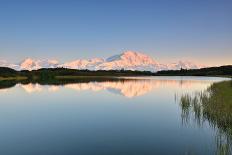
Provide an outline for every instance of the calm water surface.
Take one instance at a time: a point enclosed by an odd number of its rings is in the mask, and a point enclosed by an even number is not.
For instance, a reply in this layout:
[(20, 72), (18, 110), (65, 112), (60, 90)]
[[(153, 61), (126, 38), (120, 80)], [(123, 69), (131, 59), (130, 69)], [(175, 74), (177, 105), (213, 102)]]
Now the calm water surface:
[(208, 125), (207, 121), (200, 127), (193, 123), (187, 124), (183, 123), (181, 115), (181, 108), (179, 104), (178, 99), (181, 94), (205, 90), (208, 87), (213, 83), (224, 80), (223, 78), (197, 77), (156, 77), (154, 78), (129, 78), (129, 80), (95, 82), (60, 85), (18, 84), (10, 88), (0, 89), (0, 154), (5, 155), (25, 155), (70, 154), (91, 155), (134, 154), (150, 155), (159, 154), (214, 154), (217, 148), (215, 140), (216, 130)]

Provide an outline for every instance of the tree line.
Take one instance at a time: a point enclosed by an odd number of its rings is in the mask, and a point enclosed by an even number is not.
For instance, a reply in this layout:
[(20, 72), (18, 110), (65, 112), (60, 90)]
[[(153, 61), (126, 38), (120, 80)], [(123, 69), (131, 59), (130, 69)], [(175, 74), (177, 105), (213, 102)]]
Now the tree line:
[(0, 77), (16, 77), (18, 76), (27, 77), (27, 79), (53, 79), (58, 76), (111, 76), (232, 76), (232, 65), (226, 65), (228, 66), (212, 67), (197, 69), (191, 69), (169, 70), (165, 70), (156, 72), (156, 73), (148, 71), (142, 71), (120, 70), (99, 70), (95, 71), (89, 70), (82, 70), (63, 68), (44, 68), (30, 71), (26, 70), (17, 71), (13, 69), (5, 67), (0, 67)]

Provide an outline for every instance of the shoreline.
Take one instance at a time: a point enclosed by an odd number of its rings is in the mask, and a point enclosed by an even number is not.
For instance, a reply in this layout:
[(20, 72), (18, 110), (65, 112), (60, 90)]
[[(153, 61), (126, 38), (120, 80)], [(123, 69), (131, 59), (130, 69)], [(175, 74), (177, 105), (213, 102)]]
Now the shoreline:
[[(67, 80), (84, 79), (118, 79), (123, 78), (144, 77), (162, 77), (160, 76), (169, 77), (214, 77), (225, 78), (232, 79), (232, 76), (228, 75), (194, 75), (118, 75), (120, 76), (114, 75), (111, 76), (107, 75), (79, 75), (81, 76), (75, 75), (66, 75), (64, 76), (56, 76), (52, 78), (48, 79), (50, 80), (54, 79), (55, 80)], [(36, 80), (40, 79), (39, 77), (35, 77), (32, 79), (30, 79), (26, 76), (14, 76), (4, 77), (0, 76), (0, 81), (17, 81), (32, 80)], [(45, 78), (44, 80), (46, 80)]]

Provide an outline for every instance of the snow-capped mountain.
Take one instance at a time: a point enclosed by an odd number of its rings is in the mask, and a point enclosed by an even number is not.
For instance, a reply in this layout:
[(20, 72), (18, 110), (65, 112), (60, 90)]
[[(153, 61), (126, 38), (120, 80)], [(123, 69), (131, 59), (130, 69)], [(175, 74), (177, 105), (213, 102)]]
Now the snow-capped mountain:
[(186, 69), (197, 69), (205, 67), (204, 65), (195, 64), (195, 63), (188, 61), (180, 61), (176, 63), (173, 63), (167, 64), (167, 69), (172, 70), (177, 70), (181, 68)]
[(60, 63), (56, 60), (40, 60), (28, 58), (22, 61), (21, 63), (17, 64), (11, 64), (6, 62), (8, 61), (0, 61), (0, 66), (14, 68), (12, 69), (21, 70), (34, 70), (42, 68), (52, 68), (61, 67), (75, 69), (101, 70), (122, 70), (120, 69), (128, 70), (149, 71), (155, 72), (161, 70), (176, 70), (181, 68), (186, 69), (195, 69), (204, 67), (206, 67), (202, 65), (198, 65), (188, 61), (180, 61), (176, 63), (164, 64), (158, 62), (151, 57), (147, 55), (140, 53), (131, 51), (127, 51), (123, 53), (118, 55), (112, 56), (106, 59), (99, 58), (87, 59), (78, 59), (73, 61), (62, 63)]
[(144, 54), (139, 53), (130, 51), (127, 51), (123, 53), (122, 54), (113, 56), (106, 59), (106, 61), (101, 64), (97, 66), (97, 69), (111, 70), (118, 70), (122, 69), (129, 70), (143, 70), (156, 71), (158, 68), (159, 64), (152, 58)]
[(92, 59), (87, 59), (89, 60), (84, 59), (76, 60), (69, 62), (59, 65), (59, 67), (69, 68), (74, 69), (83, 69), (96, 70), (96, 67), (104, 62), (104, 59), (99, 58), (96, 58)]
[(21, 70), (34, 70), (42, 68), (54, 68), (58, 67), (59, 62), (56, 60), (37, 60), (29, 58), (28, 58), (24, 60), (18, 65), (18, 68)]
[(8, 68), (18, 69), (18, 65), (11, 63), (10, 63), (5, 60), (0, 60), (0, 67), (10, 67)]

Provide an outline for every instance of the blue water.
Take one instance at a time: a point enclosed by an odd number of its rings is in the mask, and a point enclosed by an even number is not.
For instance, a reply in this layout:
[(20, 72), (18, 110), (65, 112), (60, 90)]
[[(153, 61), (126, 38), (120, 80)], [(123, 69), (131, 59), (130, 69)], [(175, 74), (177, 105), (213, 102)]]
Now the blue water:
[(201, 127), (194, 124), (183, 124), (181, 117), (181, 110), (178, 99), (181, 94), (204, 90), (214, 82), (225, 80), (221, 78), (199, 77), (157, 77), (153, 78), (135, 78), (130, 81), (123, 82), (117, 81), (94, 82), (52, 86), (52, 85), (26, 84), (27, 85), (18, 84), (12, 88), (0, 89), (0, 155), (56, 155), (112, 155), (116, 154), (125, 155), (131, 155), (178, 154), (214, 154), (216, 150), (216, 146), (215, 137), (216, 131), (206, 123)]

